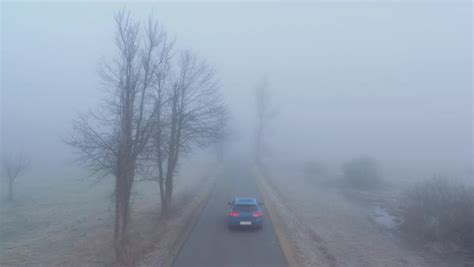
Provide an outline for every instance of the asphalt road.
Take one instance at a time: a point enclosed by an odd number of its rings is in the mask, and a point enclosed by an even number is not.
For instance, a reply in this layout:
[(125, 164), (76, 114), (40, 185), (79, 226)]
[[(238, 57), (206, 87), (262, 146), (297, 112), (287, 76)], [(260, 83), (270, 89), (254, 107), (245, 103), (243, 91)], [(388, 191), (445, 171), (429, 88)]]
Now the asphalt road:
[(187, 266), (287, 266), (286, 262), (270, 220), (264, 213), (264, 225), (262, 230), (228, 230), (226, 223), (226, 218), (228, 211), (228, 201), (234, 196), (247, 197), (256, 197), (261, 200), (256, 184), (255, 178), (252, 174), (249, 164), (230, 162), (224, 168), (208, 201), (190, 235), (175, 260), (173, 265), (178, 267)]

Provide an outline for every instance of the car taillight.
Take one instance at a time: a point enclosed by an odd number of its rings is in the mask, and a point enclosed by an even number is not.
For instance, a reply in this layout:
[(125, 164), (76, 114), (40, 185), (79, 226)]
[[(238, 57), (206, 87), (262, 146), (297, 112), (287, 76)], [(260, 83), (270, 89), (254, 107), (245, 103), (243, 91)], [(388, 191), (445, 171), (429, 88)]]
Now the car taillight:
[(261, 217), (263, 215), (262, 212), (256, 211), (258, 212), (253, 212), (252, 216), (253, 214), (253, 217)]
[(240, 215), (239, 212), (231, 211), (230, 213), (229, 211), (229, 216), (234, 217), (238, 217)]

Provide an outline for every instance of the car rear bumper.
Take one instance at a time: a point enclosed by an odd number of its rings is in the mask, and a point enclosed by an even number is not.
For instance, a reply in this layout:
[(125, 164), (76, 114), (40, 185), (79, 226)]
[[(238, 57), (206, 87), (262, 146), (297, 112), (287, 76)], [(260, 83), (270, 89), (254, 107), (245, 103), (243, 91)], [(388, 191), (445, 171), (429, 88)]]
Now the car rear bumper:
[[(252, 219), (246, 218), (232, 217), (228, 217), (228, 226), (233, 227), (241, 226), (244, 227), (253, 227), (257, 226), (258, 227), (262, 226), (263, 222), (263, 219), (261, 218), (255, 219), (257, 218), (250, 218)], [(247, 223), (250, 222), (250, 224)]]

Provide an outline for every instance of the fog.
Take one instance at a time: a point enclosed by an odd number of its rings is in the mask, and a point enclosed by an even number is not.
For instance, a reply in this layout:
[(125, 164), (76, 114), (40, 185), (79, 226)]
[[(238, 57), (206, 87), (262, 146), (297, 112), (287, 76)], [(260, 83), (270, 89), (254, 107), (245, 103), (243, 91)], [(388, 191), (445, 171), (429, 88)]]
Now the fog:
[[(314, 158), (330, 162), (343, 160), (361, 154), (368, 154), (378, 159), (392, 171), (415, 171), (426, 175), (466, 171), (472, 162), (472, 72), (471, 9), (462, 4), (382, 3), (324, 3), (288, 3), (164, 4), (127, 4), (134, 15), (145, 19), (151, 11), (178, 41), (178, 46), (192, 48), (208, 61), (218, 72), (226, 100), (232, 112), (232, 126), (241, 136), (250, 137), (255, 124), (253, 90), (259, 80), (266, 74), (278, 114), (271, 124), (271, 152), (276, 159), (282, 156), (299, 159)], [(63, 165), (71, 158), (71, 149), (60, 141), (70, 133), (71, 121), (78, 112), (93, 108), (98, 102), (101, 86), (97, 76), (97, 67), (101, 60), (111, 56), (114, 29), (113, 14), (122, 4), (64, 4), (52, 3), (22, 4), (4, 3), (2, 21), (2, 151), (23, 151), (31, 156), (36, 169), (53, 172), (52, 168)]]
[(72, 122), (78, 115), (101, 105), (104, 92), (98, 73), (98, 66), (115, 55), (114, 36), (116, 27), (112, 16), (123, 7), (131, 11), (132, 17), (145, 21), (151, 13), (175, 40), (177, 49), (190, 49), (208, 62), (216, 72), (224, 99), (229, 108), (232, 134), (227, 157), (253, 159), (256, 118), (255, 88), (266, 76), (274, 116), (269, 123), (264, 157), (269, 162), (287, 166), (300, 166), (311, 159), (323, 163), (338, 174), (342, 162), (366, 154), (379, 162), (385, 177), (395, 180), (423, 179), (438, 175), (454, 178), (472, 178), (473, 153), (472, 20), (472, 3), (448, 2), (323, 1), (312, 3), (269, 2), (191, 3), (2, 3), (1, 82), (1, 150), (3, 156), (22, 152), (31, 159), (32, 169), (26, 176), (36, 180), (90, 178), (88, 170), (77, 164), (75, 151), (64, 142), (72, 134)]

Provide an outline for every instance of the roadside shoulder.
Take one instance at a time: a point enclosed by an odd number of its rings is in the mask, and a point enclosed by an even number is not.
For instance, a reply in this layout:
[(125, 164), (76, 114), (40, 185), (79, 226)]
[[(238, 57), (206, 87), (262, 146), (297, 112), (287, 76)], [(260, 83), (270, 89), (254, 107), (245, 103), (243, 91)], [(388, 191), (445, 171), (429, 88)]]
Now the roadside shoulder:
[(289, 266), (302, 266), (302, 259), (298, 257), (296, 247), (291, 240), (288, 234), (288, 229), (277, 211), (276, 202), (276, 197), (272, 191), (266, 180), (259, 167), (255, 167), (255, 174), (257, 182), (257, 186), (263, 199), (265, 208), (269, 216), (284, 255)]
[(195, 196), (187, 200), (183, 200), (178, 204), (181, 208), (182, 213), (172, 215), (172, 217), (168, 219), (160, 230), (161, 234), (161, 238), (156, 244), (153, 250), (145, 256), (143, 260), (139, 262), (138, 266), (162, 266), (167, 267), (172, 266), (175, 259), (181, 249), (192, 231), (203, 209), (206, 205), (211, 192), (213, 190), (217, 174), (222, 168), (218, 167), (210, 174), (202, 185), (202, 189), (197, 192)]

